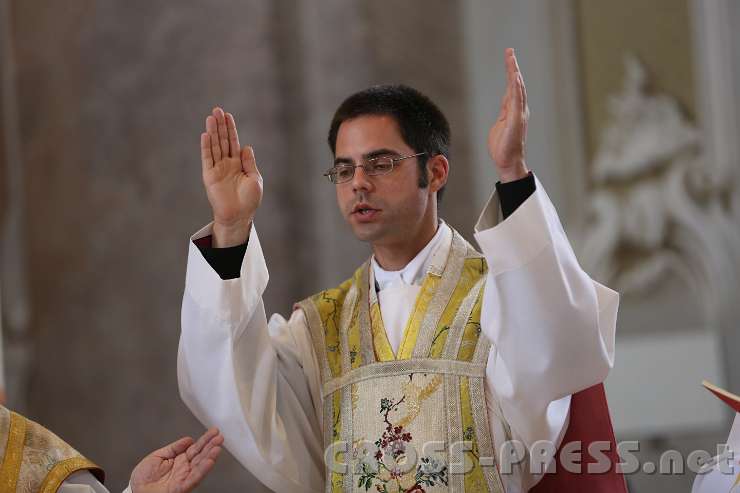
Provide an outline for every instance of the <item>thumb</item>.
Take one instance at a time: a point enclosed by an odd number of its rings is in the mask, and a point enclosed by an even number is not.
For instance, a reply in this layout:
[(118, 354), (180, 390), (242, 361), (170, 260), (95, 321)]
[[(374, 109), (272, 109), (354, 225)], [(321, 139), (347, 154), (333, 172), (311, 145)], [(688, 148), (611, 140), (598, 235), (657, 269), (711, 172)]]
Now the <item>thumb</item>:
[(249, 146), (243, 146), (241, 153), (241, 163), (243, 171), (248, 175), (255, 173), (259, 173), (257, 167), (253, 149)]

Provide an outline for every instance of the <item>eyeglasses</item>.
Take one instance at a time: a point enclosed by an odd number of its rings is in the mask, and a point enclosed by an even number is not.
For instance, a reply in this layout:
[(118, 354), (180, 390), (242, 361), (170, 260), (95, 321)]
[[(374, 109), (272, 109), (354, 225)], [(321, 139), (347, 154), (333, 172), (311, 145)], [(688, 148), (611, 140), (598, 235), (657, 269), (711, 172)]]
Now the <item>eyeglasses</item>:
[(425, 151), (420, 153), (395, 158), (389, 157), (379, 157), (365, 160), (362, 164), (355, 165), (351, 164), (343, 164), (335, 166), (326, 171), (323, 176), (326, 176), (331, 183), (336, 184), (340, 184), (350, 181), (354, 176), (356, 167), (362, 167), (365, 173), (369, 176), (375, 176), (388, 174), (393, 170), (396, 164), (404, 160), (424, 155), (427, 153)]

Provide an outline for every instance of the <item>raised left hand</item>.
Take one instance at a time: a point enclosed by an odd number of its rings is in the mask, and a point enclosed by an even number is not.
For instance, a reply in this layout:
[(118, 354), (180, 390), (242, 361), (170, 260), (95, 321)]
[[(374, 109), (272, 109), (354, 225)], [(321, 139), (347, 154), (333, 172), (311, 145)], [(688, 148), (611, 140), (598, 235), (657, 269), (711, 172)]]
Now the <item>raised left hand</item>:
[(513, 49), (508, 48), (505, 53), (505, 60), (507, 72), (507, 90), (502, 100), (499, 117), (490, 130), (488, 136), (488, 148), (490, 157), (494, 162), (502, 182), (513, 181), (527, 176), (528, 172), (525, 160), (525, 146), (529, 113), (527, 102), (526, 88)]
[(221, 450), (223, 438), (217, 429), (211, 428), (195, 442), (189, 437), (182, 438), (148, 455), (136, 466), (131, 475), (130, 484), (133, 493), (186, 493), (192, 491), (208, 473), (214, 465), (215, 461)]

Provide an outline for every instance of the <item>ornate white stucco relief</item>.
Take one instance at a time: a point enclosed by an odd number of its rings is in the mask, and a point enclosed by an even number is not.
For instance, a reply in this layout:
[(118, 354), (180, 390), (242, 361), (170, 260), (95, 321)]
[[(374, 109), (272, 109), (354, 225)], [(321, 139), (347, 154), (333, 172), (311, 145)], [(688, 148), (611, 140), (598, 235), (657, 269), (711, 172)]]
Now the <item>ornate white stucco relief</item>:
[(684, 116), (677, 102), (665, 94), (652, 94), (646, 89), (647, 77), (645, 69), (633, 55), (625, 58), (625, 76), (622, 91), (609, 99), (610, 120), (602, 134), (595, 158), (590, 169), (590, 191), (588, 195), (588, 219), (580, 246), (584, 266), (599, 280), (626, 294), (645, 294), (658, 287), (659, 282), (676, 273), (694, 290), (709, 320), (716, 318), (727, 303), (734, 303), (737, 296), (734, 292), (740, 268), (740, 199), (735, 179), (727, 179), (726, 171), (710, 162), (703, 151), (701, 131)]

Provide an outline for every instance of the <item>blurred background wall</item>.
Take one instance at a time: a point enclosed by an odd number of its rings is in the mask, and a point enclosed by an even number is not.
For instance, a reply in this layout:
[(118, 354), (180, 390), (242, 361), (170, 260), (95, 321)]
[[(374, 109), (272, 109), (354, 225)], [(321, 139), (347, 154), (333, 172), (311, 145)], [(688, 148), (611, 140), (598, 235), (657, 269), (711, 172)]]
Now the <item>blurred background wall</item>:
[[(0, 0), (2, 123), (0, 135), (1, 293), (5, 376), (9, 406), (45, 424), (108, 470), (111, 491), (121, 490), (139, 457), (182, 434), (198, 434), (201, 428), (178, 399), (175, 364), (188, 237), (210, 219), (200, 179), (198, 141), (206, 114), (218, 104), (235, 114), (242, 142), (253, 145), (265, 182), (265, 198), (256, 220), (272, 277), (265, 298), (267, 309), (288, 315), (292, 302), (347, 277), (369, 250), (351, 238), (336, 210), (333, 188), (320, 176), (332, 161), (325, 135), (333, 110), (348, 94), (376, 83), (401, 82), (417, 87), (438, 102), (451, 121), (453, 137), (451, 178), (442, 207), (443, 216), (470, 239), (475, 218), (497, 179), (485, 151), (485, 136), (496, 115), (505, 84), (503, 49), (515, 46), (525, 78), (532, 111), (527, 160), (547, 188), (586, 267), (597, 279), (622, 291), (617, 368), (607, 384), (618, 440), (642, 440), (641, 458), (654, 461), (666, 449), (711, 451), (726, 437), (730, 417), (697, 387), (703, 377), (740, 392), (740, 370), (737, 295), (740, 222), (737, 133), (740, 110), (740, 5), (730, 0), (611, 2), (605, 0), (503, 1), (229, 1), (161, 3), (147, 2)], [(260, 491), (259, 485), (230, 457), (223, 458), (200, 491)], [(687, 490), (694, 475), (639, 474), (628, 478), (633, 493)]]

